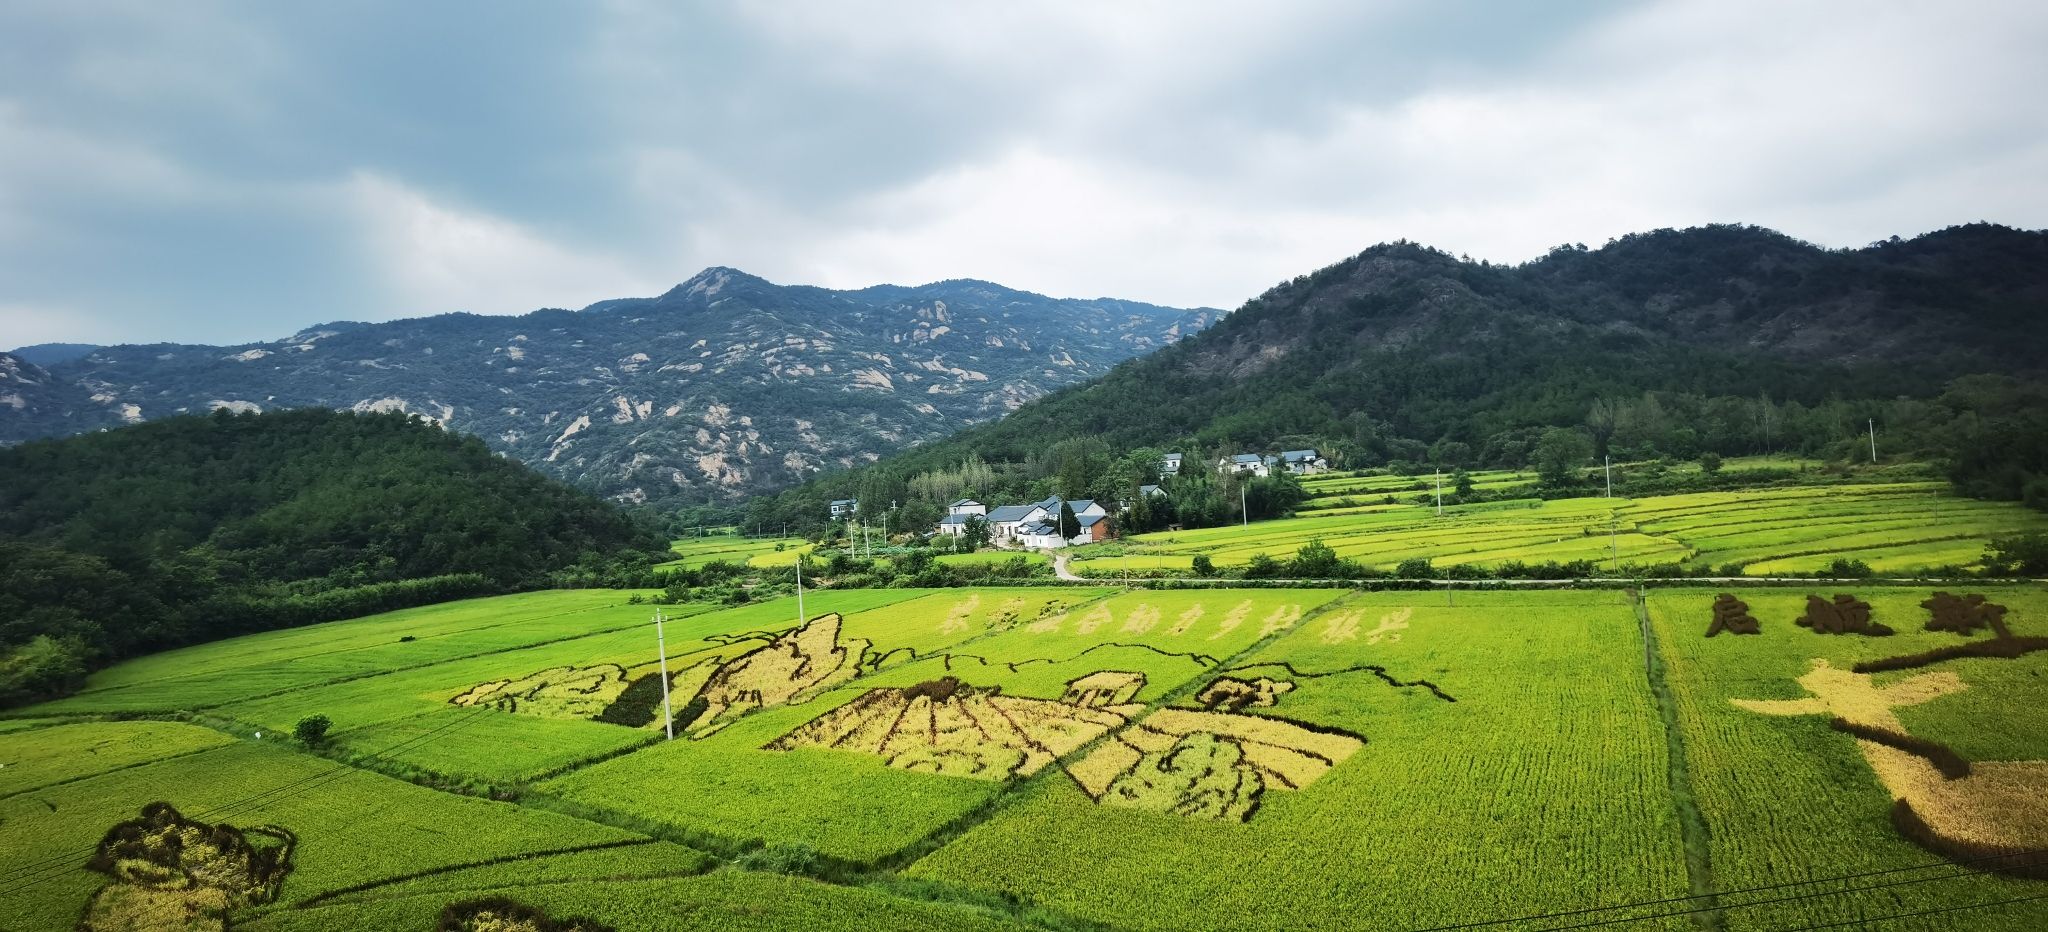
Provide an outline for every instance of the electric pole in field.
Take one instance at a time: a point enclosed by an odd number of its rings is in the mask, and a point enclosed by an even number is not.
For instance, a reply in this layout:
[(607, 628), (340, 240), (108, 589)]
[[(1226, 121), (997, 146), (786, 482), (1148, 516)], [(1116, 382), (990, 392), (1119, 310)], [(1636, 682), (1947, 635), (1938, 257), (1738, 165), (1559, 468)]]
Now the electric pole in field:
[(1248, 527), (1248, 498), (1247, 494), (1248, 482), (1240, 481), (1241, 513), (1241, 526)]
[(806, 621), (804, 612), (802, 571), (803, 554), (799, 552), (796, 558), (795, 566), (796, 574), (796, 592), (798, 623), (800, 628)]
[(1441, 471), (1439, 466), (1435, 471), (1436, 516), (1441, 518), (1443, 507), (1441, 481)]
[(1875, 444), (1874, 423), (1874, 417), (1868, 421), (1871, 462), (1875, 464), (1877, 460), (1877, 453)]
[[(1611, 560), (1615, 567), (1615, 571), (1619, 572), (1618, 549), (1618, 517), (1610, 503), (1610, 538)], [(1605, 473), (1606, 497), (1611, 500), (1613, 496), (1612, 483), (1611, 455), (1607, 455), (1602, 458)]]
[(657, 640), (663, 700), (663, 715), (667, 741), (674, 739), (673, 715), (670, 706), (669, 678), (666, 664), (665, 641), (663, 626), (663, 614), (657, 607), (654, 614), (654, 620), (657, 631)]

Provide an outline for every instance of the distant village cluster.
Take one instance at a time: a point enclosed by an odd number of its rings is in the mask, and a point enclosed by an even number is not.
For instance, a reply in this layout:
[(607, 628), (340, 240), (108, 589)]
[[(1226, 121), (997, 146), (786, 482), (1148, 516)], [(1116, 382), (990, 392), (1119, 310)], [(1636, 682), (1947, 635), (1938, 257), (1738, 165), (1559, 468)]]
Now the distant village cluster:
[[(1085, 499), (1067, 500), (1054, 496), (1038, 502), (990, 507), (982, 502), (964, 498), (949, 504), (947, 515), (932, 529), (932, 536), (965, 537), (974, 519), (985, 521), (991, 545), (1038, 550), (1080, 545), (1105, 540), (1112, 536), (1108, 509), (1100, 502)], [(1246, 453), (1220, 457), (1214, 465), (1217, 472), (1266, 477), (1281, 472), (1297, 475), (1311, 475), (1329, 471), (1329, 461), (1315, 449), (1284, 451), (1276, 455)], [(1182, 473), (1186, 459), (1182, 453), (1166, 453), (1157, 467), (1163, 483)], [(858, 498), (832, 500), (828, 505), (832, 520), (848, 520), (858, 512)], [(1062, 505), (1071, 510), (1078, 524), (1078, 532), (1064, 536), (1060, 529)], [(1166, 495), (1163, 484), (1148, 484), (1139, 487), (1138, 494), (1153, 497)]]

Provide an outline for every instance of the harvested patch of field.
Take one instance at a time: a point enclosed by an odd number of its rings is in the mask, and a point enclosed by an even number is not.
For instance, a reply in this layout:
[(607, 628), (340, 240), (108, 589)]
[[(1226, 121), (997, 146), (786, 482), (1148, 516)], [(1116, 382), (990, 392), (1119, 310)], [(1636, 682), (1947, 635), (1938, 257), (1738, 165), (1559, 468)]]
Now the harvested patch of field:
[[(1071, 777), (1098, 802), (1213, 819), (1248, 820), (1265, 788), (1296, 789), (1308, 785), (1363, 746), (1364, 740), (1348, 734), (1313, 730), (1281, 719), (1170, 708), (1155, 711), (1137, 724), (1118, 733), (1112, 741), (1068, 769)], [(1268, 693), (1282, 692), (1275, 686)]]
[(835, 613), (821, 616), (719, 666), (693, 698), (704, 700), (703, 710), (690, 726), (694, 736), (707, 736), (749, 711), (803, 702), (859, 675), (859, 660), (871, 645), (865, 640), (840, 641), (841, 616)]
[(599, 716), (626, 690), (629, 681), (626, 669), (614, 663), (586, 667), (562, 666), (545, 669), (514, 679), (492, 681), (477, 685), (449, 699), (452, 704), (467, 707), (486, 707), (548, 718), (587, 719)]
[[(1136, 705), (1089, 705), (1099, 695), (1081, 690), (1071, 702), (1003, 696), (998, 688), (976, 688), (949, 678), (908, 687), (875, 689), (767, 744), (766, 750), (785, 751), (801, 747), (821, 747), (872, 754), (901, 769), (992, 780), (1031, 775), (1111, 729), (1121, 726), (1144, 707)], [(1142, 685), (1141, 677), (1129, 692)]]

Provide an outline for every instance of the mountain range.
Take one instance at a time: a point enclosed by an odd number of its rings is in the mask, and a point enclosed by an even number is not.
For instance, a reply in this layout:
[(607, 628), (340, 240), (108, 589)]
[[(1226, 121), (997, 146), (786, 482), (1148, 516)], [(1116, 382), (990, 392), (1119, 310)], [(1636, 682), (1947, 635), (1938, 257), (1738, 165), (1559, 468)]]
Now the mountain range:
[[(869, 474), (891, 475), (898, 484), (920, 473), (955, 468), (970, 454), (995, 464), (1002, 492), (1028, 497), (1063, 489), (1067, 494), (1128, 496), (1130, 490), (1092, 487), (1073, 477), (1102, 474), (1100, 458), (1146, 447), (1204, 455), (1317, 446), (1341, 465), (1523, 466), (1547, 427), (1583, 429), (1600, 449), (1642, 458), (1781, 451), (1831, 457), (1862, 443), (1867, 419), (1891, 442), (1909, 435), (1940, 459), (1944, 419), (2015, 414), (2030, 393), (1957, 380), (1977, 374), (2032, 384), (2048, 366), (2048, 233), (1976, 223), (1853, 249), (1827, 249), (1754, 226), (1722, 225), (1631, 234), (1594, 249), (1572, 244), (1517, 266), (1475, 261), (1406, 241), (1377, 245), (1336, 264), (1273, 286), (1198, 335), (1120, 366), (1104, 377), (1033, 401), (1002, 419), (890, 458), (873, 468), (824, 478), (749, 516), (764, 526), (805, 520), (821, 500), (875, 487)], [(1060, 465), (1066, 444), (1098, 466)]]
[(1121, 361), (1159, 349), (1212, 324), (1221, 313), (1109, 299), (1057, 299), (973, 280), (842, 290), (777, 285), (737, 270), (715, 266), (655, 298), (607, 300), (576, 311), (549, 309), (518, 316), (443, 315), (382, 323), (339, 322), (309, 327), (279, 340), (230, 346), (46, 344), (0, 355), (0, 444), (81, 432), (185, 413), (319, 407), (363, 412), (404, 411), (483, 438), (494, 450), (626, 504), (725, 501), (804, 480), (822, 470), (856, 465), (1006, 413), (1049, 392), (1099, 376)]

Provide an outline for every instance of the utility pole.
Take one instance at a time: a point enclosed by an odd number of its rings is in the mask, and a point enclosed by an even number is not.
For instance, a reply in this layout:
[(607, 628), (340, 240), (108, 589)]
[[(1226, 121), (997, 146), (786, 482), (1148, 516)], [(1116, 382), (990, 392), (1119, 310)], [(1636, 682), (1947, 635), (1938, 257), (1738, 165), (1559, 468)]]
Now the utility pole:
[(661, 610), (657, 607), (654, 616), (654, 620), (657, 631), (657, 640), (663, 699), (663, 716), (667, 740), (674, 740), (673, 716), (670, 706), (669, 678), (666, 664), (665, 641), (663, 626), (663, 618)]
[(1241, 526), (1248, 527), (1248, 500), (1247, 491), (1248, 483), (1241, 480), (1240, 484), (1241, 509), (1242, 515), (1241, 522)]
[(806, 622), (803, 604), (803, 586), (801, 570), (802, 570), (803, 555), (799, 552), (796, 558), (795, 566), (796, 574), (796, 589), (798, 624), (800, 628)]
[[(1615, 567), (1615, 571), (1619, 572), (1618, 551), (1618, 530), (1617, 526), (1618, 518), (1610, 504), (1610, 537), (1611, 561)], [(1613, 499), (1612, 485), (1611, 454), (1603, 457), (1606, 486), (1606, 498)]]
[(1877, 453), (1875, 444), (1874, 423), (1874, 418), (1870, 418), (1868, 423), (1869, 431), (1871, 462), (1875, 464), (1877, 460)]
[(1443, 509), (1440, 466), (1435, 471), (1436, 513), (1436, 517), (1441, 517)]

